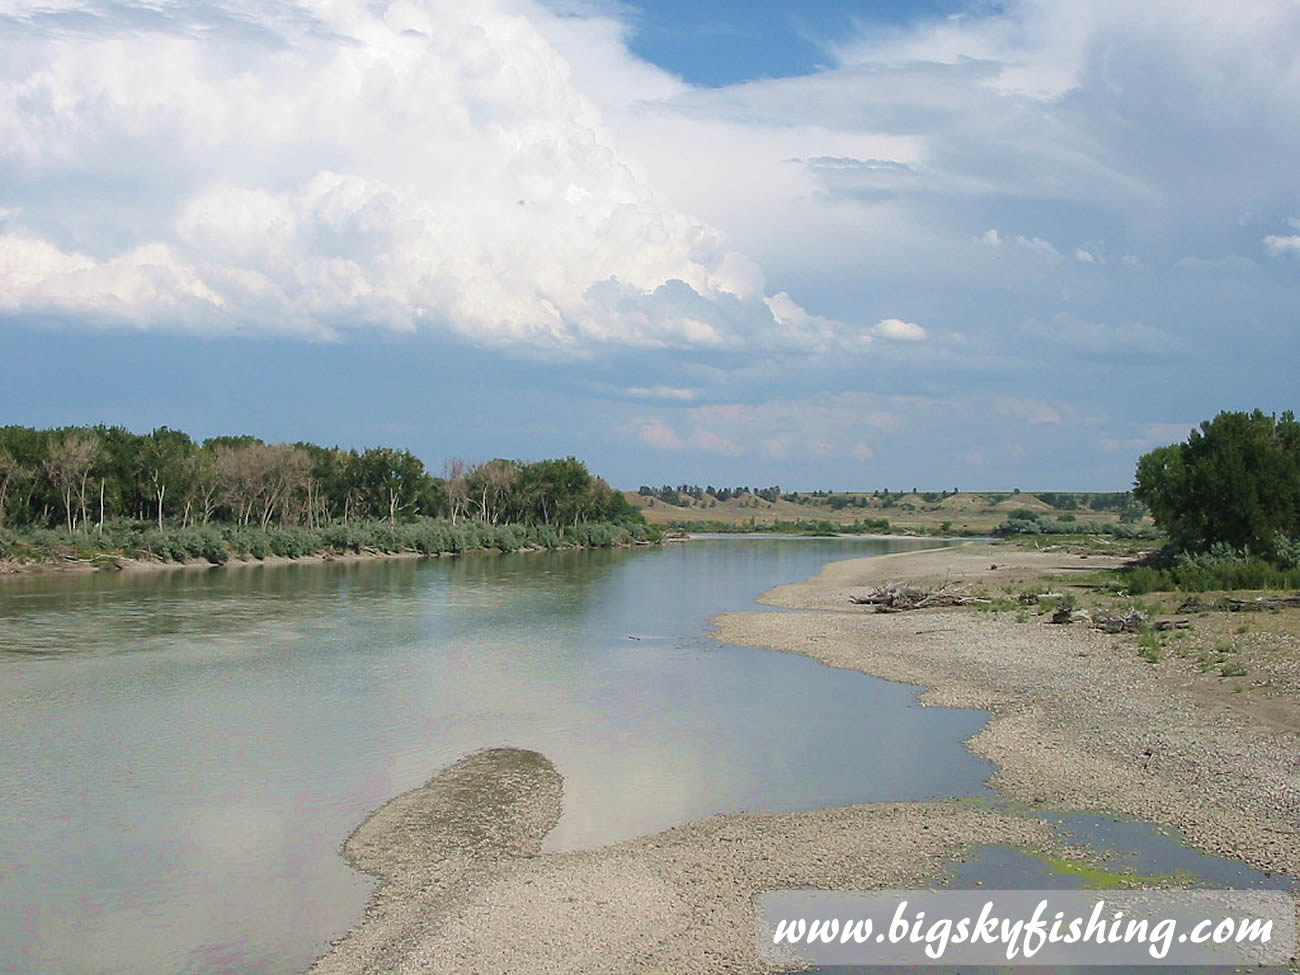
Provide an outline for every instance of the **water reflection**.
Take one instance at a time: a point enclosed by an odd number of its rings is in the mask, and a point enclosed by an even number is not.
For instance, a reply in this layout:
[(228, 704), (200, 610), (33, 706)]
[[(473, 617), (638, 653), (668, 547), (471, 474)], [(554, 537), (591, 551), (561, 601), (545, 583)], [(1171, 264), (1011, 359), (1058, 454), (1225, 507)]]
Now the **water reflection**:
[(898, 549), (899, 541), (727, 539), (666, 548), (86, 576), (11, 580), (0, 586), (0, 791), (15, 798), (0, 809), (0, 940), (11, 948), (0, 969), (18, 972), (295, 972), (359, 916), (370, 887), (335, 855), (341, 841), (367, 811), (476, 747), (517, 744), (547, 753), (565, 777), (565, 810), (547, 846), (562, 849), (606, 843), (720, 811), (801, 809), (848, 802), (982, 793), (990, 768), (961, 745), (985, 720), (981, 713), (918, 708), (915, 690), (828, 668), (799, 656), (725, 646), (703, 638), (713, 613), (745, 606), (771, 585), (808, 577), (829, 559)]

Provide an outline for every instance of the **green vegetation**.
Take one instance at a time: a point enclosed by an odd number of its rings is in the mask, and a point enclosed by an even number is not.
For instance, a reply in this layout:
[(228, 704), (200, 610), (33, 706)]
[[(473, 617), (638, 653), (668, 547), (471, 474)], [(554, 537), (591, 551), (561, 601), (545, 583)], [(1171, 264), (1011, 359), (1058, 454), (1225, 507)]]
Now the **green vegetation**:
[(764, 533), (797, 534), (831, 536), (842, 534), (860, 534), (889, 533), (891, 523), (886, 519), (874, 519), (858, 520), (851, 523), (837, 523), (826, 520), (806, 520), (742, 523), (704, 520), (694, 521), (671, 521), (666, 525), (670, 529), (684, 531), (718, 533)]
[(1148, 507), (1157, 524), (1168, 534), (1173, 551), (1201, 553), (1218, 546), (1286, 568), (1297, 568), (1300, 536), (1300, 425), (1290, 411), (1279, 418), (1256, 412), (1223, 412), (1191, 432), (1188, 441), (1155, 449), (1138, 460), (1134, 495)]
[(1159, 662), (1161, 658), (1162, 643), (1159, 633), (1148, 625), (1143, 625), (1138, 637), (1138, 649), (1140, 657), (1150, 663), (1154, 664)]
[[(1193, 592), (1300, 588), (1300, 425), (1289, 411), (1279, 418), (1256, 412), (1223, 412), (1191, 432), (1186, 442), (1157, 448), (1138, 459), (1133, 498), (1148, 507), (1158, 529), (1167, 536), (1167, 543), (1158, 556), (1116, 572), (1107, 587), (1133, 595), (1175, 590)], [(1006, 535), (1071, 534), (1086, 530), (1081, 525), (1016, 509), (999, 532)], [(1118, 538), (1150, 538), (1153, 534), (1142, 525), (1122, 522), (1103, 529)]]
[(1027, 535), (1102, 535), (1123, 539), (1155, 539), (1159, 533), (1153, 526), (1124, 521), (1103, 523), (1079, 521), (1076, 516), (1069, 514), (1054, 518), (1023, 509), (1015, 509), (1009, 515), (1006, 521), (995, 530), (995, 534), (1002, 536)]
[(1163, 565), (1138, 565), (1119, 569), (1115, 585), (1133, 595), (1143, 595), (1151, 592), (1177, 590), (1196, 592), (1227, 590), (1256, 590), (1300, 588), (1300, 569), (1282, 567), (1231, 549), (1220, 544), (1203, 553), (1180, 552), (1175, 555), (1166, 553)]
[(489, 547), (506, 551), (527, 547), (600, 546), (649, 539), (653, 534), (627, 500), (573, 457), (529, 463), (499, 459), (483, 464), (448, 462), (444, 477), (432, 476), (411, 452), (382, 446), (361, 451), (322, 447), (308, 443), (269, 445), (253, 437), (217, 437), (198, 444), (183, 432), (162, 428), (140, 435), (118, 427), (42, 429), (0, 427), (0, 557), (37, 559), (53, 555), (89, 559), (107, 553), (171, 560), (203, 559), (220, 564), (232, 555), (257, 558), (349, 551), (442, 553)]
[(262, 559), (272, 556), (295, 558), (317, 554), (384, 553), (456, 554), (470, 550), (493, 549), (508, 552), (528, 548), (605, 547), (659, 539), (661, 533), (645, 525), (586, 522), (576, 526), (490, 524), (474, 521), (452, 523), (446, 519), (418, 518), (408, 521), (354, 521), (317, 528), (298, 526), (242, 526), (229, 523), (159, 529), (152, 525), (135, 522), (109, 522), (103, 532), (69, 531), (65, 528), (0, 529), (0, 558), (40, 559), (51, 555), (89, 560), (115, 556), (177, 562), (201, 559), (220, 565), (232, 557)]
[(1047, 855), (1030, 849), (1020, 848), (1018, 852), (1041, 862), (1049, 874), (1074, 878), (1079, 881), (1082, 889), (1101, 890), (1141, 887), (1162, 887), (1183, 886), (1197, 879), (1190, 871), (1178, 871), (1169, 874), (1143, 875), (1131, 870), (1110, 869), (1080, 860)]

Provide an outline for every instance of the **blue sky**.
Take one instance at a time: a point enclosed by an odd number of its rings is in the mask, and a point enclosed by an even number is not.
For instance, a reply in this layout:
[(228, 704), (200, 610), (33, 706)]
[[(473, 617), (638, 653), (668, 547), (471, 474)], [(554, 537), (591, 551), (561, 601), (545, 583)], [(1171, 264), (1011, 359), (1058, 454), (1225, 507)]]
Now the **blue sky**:
[[(941, 17), (962, 11), (964, 5), (946, 0), (893, 0), (871, 3), (825, 0), (812, 4), (735, 1), (702, 3), (685, 0), (666, 0), (653, 3), (626, 3), (604, 9), (622, 18), (628, 27), (627, 46), (632, 53), (697, 86), (721, 87), (758, 79), (800, 76), (827, 69), (832, 63), (828, 47), (847, 34), (871, 28), (904, 26), (919, 19)], [(573, 11), (582, 9), (555, 3), (552, 9)]]
[(620, 0), (333, 0), (329, 2), (0, 0), (0, 423), (177, 426), (201, 436), (247, 431), (271, 440), (411, 447), (435, 470), (448, 457), (579, 455), (615, 483), (779, 483), (789, 488), (1125, 489), (1139, 453), (1178, 438), (1220, 409), (1294, 409), (1300, 231), (1300, 7), (1290, 0), (1256, 0), (1244, 11), (1188, 0), (961, 3), (643, 3)]

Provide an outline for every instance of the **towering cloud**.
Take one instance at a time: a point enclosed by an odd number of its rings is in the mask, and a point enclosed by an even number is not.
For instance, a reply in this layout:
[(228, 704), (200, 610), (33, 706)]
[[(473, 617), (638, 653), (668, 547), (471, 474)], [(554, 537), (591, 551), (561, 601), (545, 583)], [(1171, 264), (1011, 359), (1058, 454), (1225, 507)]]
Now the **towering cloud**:
[(0, 314), (52, 313), (143, 328), (330, 334), (353, 328), (446, 328), (486, 343), (524, 343), (562, 352), (606, 344), (724, 346), (758, 334), (798, 343), (808, 338), (780, 325), (762, 301), (762, 274), (712, 227), (661, 202), (571, 79), (570, 65), (528, 18), (492, 0), (367, 3), (360, 0), (287, 3), (37, 4), (20, 1), (0, 36)]

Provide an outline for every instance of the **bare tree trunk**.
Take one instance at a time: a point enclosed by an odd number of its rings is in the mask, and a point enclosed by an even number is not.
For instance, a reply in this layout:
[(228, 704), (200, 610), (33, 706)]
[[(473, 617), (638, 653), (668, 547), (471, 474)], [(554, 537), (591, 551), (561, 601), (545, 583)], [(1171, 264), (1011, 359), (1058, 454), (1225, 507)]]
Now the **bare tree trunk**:
[(81, 516), (80, 523), (84, 530), (90, 523), (89, 522), (86, 498), (86, 488), (88, 480), (88, 475), (89, 467), (82, 474), (80, 483), (79, 494), (79, 504)]
[(102, 536), (104, 519), (104, 505), (105, 479), (101, 476), (101, 486), (99, 494), (99, 512), (98, 533)]

